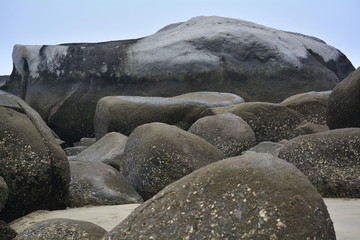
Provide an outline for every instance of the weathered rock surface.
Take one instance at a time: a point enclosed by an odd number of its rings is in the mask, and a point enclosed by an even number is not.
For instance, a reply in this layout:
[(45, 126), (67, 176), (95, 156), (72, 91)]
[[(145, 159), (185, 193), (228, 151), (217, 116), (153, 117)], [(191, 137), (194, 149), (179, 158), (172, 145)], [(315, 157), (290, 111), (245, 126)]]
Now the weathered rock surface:
[(351, 74), (334, 88), (329, 98), (328, 106), (327, 111), (327, 123), (330, 129), (343, 128), (356, 127), (360, 127), (360, 68), (359, 68)]
[(152, 123), (140, 126), (133, 131), (129, 138), (125, 148), (124, 155), (120, 163), (120, 171), (133, 185), (145, 200), (150, 198), (166, 186), (197, 169), (206, 165), (224, 158), (223, 154), (215, 147), (201, 138), (179, 128), (161, 123)]
[(4, 180), (0, 175), (0, 213), (3, 208), (5, 204), (8, 197), (8, 188), (5, 181)]
[(279, 157), (293, 164), (308, 177), (311, 182), (324, 197), (339, 197), (360, 198), (360, 178), (360, 128), (348, 128), (346, 129), (339, 129), (315, 134), (300, 136), (289, 141), (280, 150)]
[(97, 102), (102, 96), (120, 95), (173, 96), (189, 92), (208, 91), (232, 92), (241, 96), (248, 100), (279, 102), (287, 97), (301, 92), (329, 90), (355, 69), (349, 60), (337, 49), (314, 37), (282, 31), (241, 20), (217, 17), (196, 17), (186, 22), (168, 26), (150, 36), (141, 39), (96, 43), (81, 43), (37, 46), (15, 45), (13, 53), (14, 67), (9, 84), (9, 90), (25, 99), (65, 141), (78, 141), (81, 137), (93, 135), (92, 123)]
[(296, 128), (302, 121), (301, 115), (292, 109), (277, 104), (262, 102), (251, 102), (249, 103), (242, 103), (227, 107), (212, 108), (204, 114), (207, 115), (219, 114), (229, 112), (239, 116), (250, 125), (254, 132), (258, 143), (265, 141), (277, 142), (286, 139), (293, 139), (296, 135)]
[(0, 220), (0, 239), (3, 240), (11, 240), (15, 238), (16, 234), (15, 230), (14, 230), (5, 222)]
[(254, 152), (259, 153), (267, 153), (272, 155), (276, 157), (278, 156), (280, 148), (284, 146), (284, 143), (280, 142), (274, 143), (276, 142), (265, 141), (260, 143), (246, 151), (244, 153)]
[(81, 138), (79, 142), (74, 144), (76, 145), (74, 146), (90, 146), (96, 142), (96, 139), (94, 138)]
[(65, 154), (55, 140), (50, 130), (38, 114), (19, 98), (13, 95), (0, 91), (0, 175), (4, 178), (9, 190), (9, 196), (4, 208), (0, 213), (0, 219), (7, 221), (20, 217), (30, 212), (40, 209), (58, 209), (66, 207), (70, 177), (69, 164)]
[(7, 86), (6, 85), (10, 78), (11, 77), (7, 75), (3, 75), (1, 76), (0, 77), (0, 90), (5, 90), (5, 91), (7, 90)]
[(326, 207), (321, 196), (302, 173), (292, 165), (271, 155), (253, 153), (223, 160), (202, 168), (188, 175), (168, 186), (133, 212), (122, 222), (105, 236), (105, 239), (211, 239), (336, 239), (333, 225)]
[(124, 176), (114, 168), (105, 164), (98, 162), (70, 161), (71, 177), (69, 203), (69, 207), (79, 207), (89, 205), (110, 205), (134, 203), (138, 203), (143, 201), (141, 197), (134, 188)]
[(190, 127), (188, 131), (202, 138), (216, 147), (221, 151), (222, 151), (225, 157), (230, 157), (240, 155), (244, 151), (255, 145), (256, 141), (255, 135), (250, 125), (246, 123), (243, 119), (236, 115), (231, 113), (225, 113), (217, 115), (204, 117), (198, 120)]
[(109, 165), (119, 169), (119, 165), (118, 164), (119, 160), (123, 154), (128, 137), (119, 133), (115, 132), (110, 132), (104, 136), (95, 143), (77, 155), (73, 160), (86, 161), (101, 162)]
[(175, 125), (186, 130), (192, 125), (207, 108), (218, 106), (229, 105), (243, 101), (240, 97), (236, 97), (236, 95), (231, 94), (231, 102), (228, 98), (223, 97), (226, 93), (213, 93), (213, 95), (219, 94), (224, 98), (211, 98), (210, 93), (208, 95), (209, 101), (203, 94), (203, 98), (197, 98), (195, 93), (174, 98), (152, 97), (128, 96), (117, 96), (105, 97), (99, 100), (96, 109), (94, 124), (95, 124), (95, 134), (97, 139), (101, 138), (105, 134), (113, 131), (128, 135), (138, 126), (148, 123), (155, 122), (160, 122), (172, 125)]
[(331, 93), (331, 91), (316, 92), (312, 91), (313, 92), (308, 92), (295, 95), (288, 98), (279, 104), (281, 105), (290, 108), (296, 111), (301, 114), (301, 115), (305, 121), (321, 125), (326, 125), (326, 111), (328, 99)]
[(83, 240), (99, 240), (108, 232), (99, 226), (89, 222), (69, 219), (64, 219), (58, 218), (56, 219), (45, 220), (34, 225), (28, 228), (21, 233), (16, 236), (15, 240), (26, 240), (30, 239), (37, 240), (62, 239)]
[(328, 125), (322, 125), (316, 124), (312, 122), (307, 122), (305, 121), (298, 125), (295, 130), (297, 136), (302, 135), (317, 133), (328, 131), (330, 129), (326, 126)]
[(64, 150), (67, 156), (75, 156), (77, 155), (86, 149), (88, 148), (85, 146), (76, 146), (74, 147), (70, 147), (64, 148)]
[(212, 91), (214, 92), (193, 92), (187, 93), (172, 97), (174, 99), (178, 99), (191, 100), (203, 102), (207, 103), (208, 105), (214, 107), (219, 106), (227, 106), (237, 104), (245, 101), (244, 100), (244, 99), (237, 95), (229, 93), (221, 92), (216, 92)]

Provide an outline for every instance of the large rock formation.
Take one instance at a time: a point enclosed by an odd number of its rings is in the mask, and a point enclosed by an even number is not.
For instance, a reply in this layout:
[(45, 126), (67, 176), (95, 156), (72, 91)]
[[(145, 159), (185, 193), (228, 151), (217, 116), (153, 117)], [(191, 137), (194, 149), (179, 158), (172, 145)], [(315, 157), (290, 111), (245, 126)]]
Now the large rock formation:
[(70, 177), (69, 164), (66, 156), (64, 152), (53, 137), (52, 133), (38, 114), (19, 98), (13, 95), (0, 91), (0, 174), (4, 179), (8, 188), (8, 198), (3, 209), (0, 213), (0, 219), (9, 221), (22, 216), (30, 212), (40, 209), (57, 209), (66, 207)]
[(140, 39), (108, 42), (91, 44), (85, 43), (35, 46), (15, 45), (13, 53), (14, 67), (9, 84), (9, 90), (25, 99), (64, 140), (75, 141), (84, 136), (92, 135), (92, 122), (97, 101), (103, 96), (114, 95), (172, 96), (184, 93), (198, 91), (219, 91), (235, 93), (249, 100), (266, 101), (280, 101), (287, 97), (301, 92), (325, 90), (331, 89), (351, 72), (354, 68), (345, 55), (335, 48), (316, 38), (295, 33), (281, 31), (241, 20), (217, 17), (196, 17), (186, 22), (169, 25), (151, 36)]
[(343, 128), (356, 127), (360, 127), (360, 68), (355, 71), (335, 87), (331, 94), (329, 98), (327, 110), (327, 123), (330, 129)]
[(123, 221), (106, 235), (104, 239), (245, 239), (336, 239), (333, 225), (326, 207), (322, 198), (304, 175), (292, 165), (269, 154), (261, 154), (253, 153), (223, 160), (204, 167), (188, 175), (168, 186), (152, 198), (140, 206)]

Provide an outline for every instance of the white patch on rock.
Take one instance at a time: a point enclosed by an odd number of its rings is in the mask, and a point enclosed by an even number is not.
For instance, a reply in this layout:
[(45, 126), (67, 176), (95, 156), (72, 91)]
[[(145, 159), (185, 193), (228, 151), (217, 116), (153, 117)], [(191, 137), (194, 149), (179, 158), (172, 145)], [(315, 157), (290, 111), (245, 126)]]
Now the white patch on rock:
[[(339, 55), (339, 51), (320, 40), (313, 37), (278, 30), (242, 20), (212, 16), (213, 17), (198, 17), (191, 19), (187, 22), (175, 24), (165, 27), (156, 33), (139, 41), (128, 49), (128, 63), (125, 70), (127, 74), (140, 76), (149, 75), (164, 75), (171, 74), (170, 69), (175, 70), (179, 74), (184, 74), (195, 71), (202, 72), (221, 69), (221, 54), (235, 55), (226, 46), (238, 47), (241, 54), (241, 48), (247, 48), (254, 47), (254, 58), (273, 60), (273, 64), (277, 64), (280, 66), (284, 63), (290, 66), (301, 68), (302, 66), (301, 60), (305, 58), (309, 55), (308, 49), (321, 56), (326, 61), (335, 60)], [(214, 42), (215, 50), (208, 46), (204, 46), (204, 42), (208, 45)]]
[[(16, 69), (20, 75), (24, 75), (27, 72), (26, 65), (28, 66), (29, 75), (34, 78), (39, 77), (39, 70), (45, 69), (51, 72), (55, 72), (57, 74), (61, 74), (57, 72), (57, 71), (60, 66), (60, 59), (65, 57), (67, 54), (68, 46), (62, 46), (58, 45), (54, 46), (32, 45), (22, 45), (18, 44), (14, 46), (12, 57)], [(40, 50), (43, 48), (41, 55), (40, 54)]]

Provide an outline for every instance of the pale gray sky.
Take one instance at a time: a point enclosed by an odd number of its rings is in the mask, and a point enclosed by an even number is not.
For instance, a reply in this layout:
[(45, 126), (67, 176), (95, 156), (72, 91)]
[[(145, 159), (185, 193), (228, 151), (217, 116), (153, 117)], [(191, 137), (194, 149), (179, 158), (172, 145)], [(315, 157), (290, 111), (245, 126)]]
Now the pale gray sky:
[(343, 52), (356, 67), (360, 67), (360, 30), (358, 26), (360, 22), (360, 0), (354, 0), (216, 0), (80, 0), (0, 0), (0, 75), (10, 74), (12, 70), (12, 49), (14, 44), (32, 44), (37, 45), (76, 42), (93, 42), (128, 39), (142, 37), (152, 34), (167, 24), (184, 21), (196, 16), (207, 16), (214, 15), (235, 18), (250, 21), (270, 27), (314, 36), (319, 38)]

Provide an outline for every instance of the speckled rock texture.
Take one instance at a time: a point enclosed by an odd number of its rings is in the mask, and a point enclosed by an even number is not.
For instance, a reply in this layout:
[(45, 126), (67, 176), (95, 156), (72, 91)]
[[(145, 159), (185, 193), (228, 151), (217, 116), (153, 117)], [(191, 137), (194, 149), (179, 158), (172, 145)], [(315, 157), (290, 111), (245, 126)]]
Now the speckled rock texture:
[(136, 190), (129, 182), (119, 171), (112, 167), (100, 162), (74, 161), (69, 161), (70, 163), (71, 177), (69, 203), (69, 207), (80, 207), (88, 205), (98, 206), (101, 205), (115, 205), (144, 202), (143, 201), (142, 197), (138, 194)]
[(309, 122), (321, 125), (326, 125), (326, 111), (328, 99), (331, 93), (331, 91), (316, 92), (308, 92), (295, 95), (288, 98), (279, 104), (281, 105), (290, 108), (300, 113), (303, 118), (306, 122)]
[(225, 157), (231, 157), (239, 155), (244, 151), (250, 148), (255, 145), (256, 141), (255, 135), (252, 129), (243, 119), (236, 115), (231, 113), (225, 113), (217, 115), (204, 117), (198, 120), (190, 127), (188, 131), (202, 138), (216, 147), (221, 151), (222, 151)]
[(15, 231), (5, 222), (0, 220), (0, 239), (3, 240), (12, 240), (17, 235)]
[(3, 208), (5, 204), (8, 197), (8, 188), (5, 181), (4, 180), (0, 175), (0, 213)]
[(9, 221), (39, 209), (59, 209), (66, 208), (70, 178), (69, 164), (65, 154), (54, 138), (50, 130), (43, 121), (40, 116), (23, 101), (19, 98), (13, 95), (0, 91), (0, 175), (4, 178), (9, 190), (8, 200), (0, 214), (0, 220)]
[[(111, 96), (100, 99), (97, 105), (94, 122), (95, 128), (95, 135), (97, 140), (107, 133), (113, 131), (128, 135), (138, 126), (146, 123), (157, 122), (162, 122), (168, 124), (175, 125), (186, 130), (198, 119), (200, 114), (208, 108), (218, 106), (226, 106), (244, 101), (242, 98), (233, 94), (223, 93), (208, 93), (207, 95), (199, 93), (190, 94), (181, 96), (175, 98), (153, 97), (129, 96)], [(221, 96), (216, 97), (217, 94)], [(200, 95), (203, 97), (196, 97)]]
[(260, 143), (246, 151), (244, 153), (254, 152), (259, 153), (267, 153), (277, 157), (279, 152), (280, 148), (284, 146), (284, 143), (282, 142), (276, 142), (278, 143), (267, 141), (265, 141)]
[(37, 223), (30, 227), (26, 229), (21, 233), (18, 234), (14, 240), (52, 240), (61, 240), (65, 239), (78, 240), (99, 240), (107, 233), (104, 229), (97, 225), (89, 222), (69, 219), (56, 218), (54, 219), (44, 220), (44, 221)]
[(123, 95), (168, 97), (190, 92), (203, 91), (216, 91), (236, 93), (249, 101), (259, 101), (278, 102), (290, 96), (301, 92), (329, 90), (355, 69), (346, 56), (337, 49), (314, 37), (278, 30), (242, 20), (212, 16), (210, 17), (195, 17), (186, 22), (169, 25), (150, 36), (138, 39), (97, 43), (79, 43), (55, 45), (15, 45), (13, 52), (14, 67), (9, 84), (9, 90), (25, 99), (66, 142), (76, 142), (82, 137), (94, 134), (92, 127), (96, 104), (101, 97)]
[(291, 109), (277, 104), (261, 102), (251, 102), (247, 103), (242, 103), (227, 107), (212, 108), (203, 114), (208, 115), (219, 114), (229, 112), (239, 116), (250, 125), (254, 132), (258, 144), (259, 143), (265, 141), (277, 142), (286, 139), (291, 139), (295, 137), (296, 133), (295, 129), (303, 120), (301, 115), (295, 111)]
[(345, 129), (339, 129), (315, 134), (300, 136), (287, 142), (280, 150), (279, 157), (293, 164), (307, 176), (323, 197), (337, 197), (360, 198), (360, 177), (360, 128), (347, 128)]
[(145, 200), (149, 199), (166, 186), (197, 169), (224, 158), (222, 152), (212, 145), (201, 138), (177, 127), (168, 125), (163, 123), (151, 123), (140, 126), (133, 131), (129, 138), (125, 148), (124, 155), (120, 163), (120, 171), (133, 185)]
[(118, 160), (123, 154), (128, 137), (116, 132), (112, 132), (105, 135), (100, 139), (85, 150), (78, 154), (73, 160), (85, 161), (100, 162), (104, 163), (119, 169)]
[(304, 121), (296, 127), (295, 132), (297, 136), (311, 134), (323, 132), (328, 131), (329, 129), (327, 125), (321, 125), (310, 122)]
[(333, 90), (329, 98), (327, 110), (327, 123), (330, 129), (343, 128), (356, 127), (360, 127), (360, 68), (358, 68), (345, 79), (336, 86)]
[(105, 239), (215, 239), (330, 239), (336, 239), (332, 221), (321, 196), (302, 173), (291, 164), (268, 154), (253, 153), (226, 159), (204, 167), (188, 175), (168, 186), (152, 198), (137, 208), (122, 222), (107, 234)]

